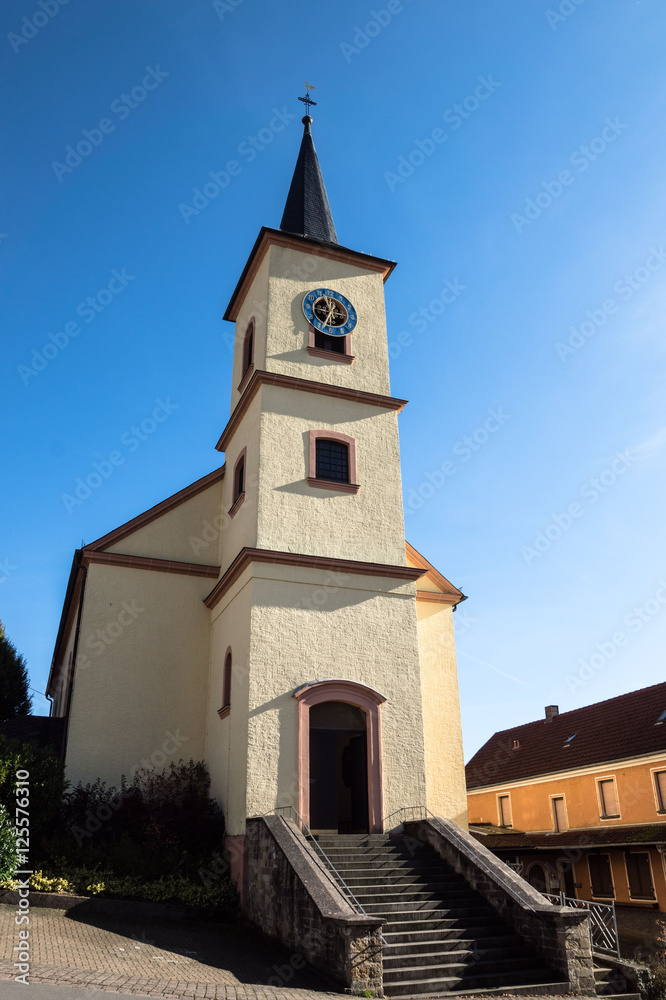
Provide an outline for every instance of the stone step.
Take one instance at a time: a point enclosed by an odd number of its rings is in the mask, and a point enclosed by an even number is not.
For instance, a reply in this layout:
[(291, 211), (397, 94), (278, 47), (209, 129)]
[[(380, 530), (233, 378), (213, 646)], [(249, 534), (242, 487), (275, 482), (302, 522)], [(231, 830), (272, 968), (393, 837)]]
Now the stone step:
[[(450, 956), (451, 961), (465, 960), (468, 964), (470, 960), (483, 962), (524, 957), (526, 952), (524, 943), (518, 939), (512, 945), (506, 944), (501, 940), (497, 946), (489, 947), (476, 940), (467, 938), (459, 940), (438, 940), (421, 943), (413, 942), (384, 946), (384, 963), (392, 962), (396, 964), (411, 960), (415, 964), (435, 956)], [(435, 964), (433, 959), (425, 964)]]
[[(456, 992), (466, 994), (473, 989), (485, 992), (489, 989), (505, 986), (509, 986), (512, 993), (514, 986), (527, 986), (552, 985), (552, 973), (550, 976), (538, 969), (509, 973), (489, 972), (479, 975), (460, 976), (434, 975), (430, 978), (406, 980), (384, 984), (384, 995), (391, 998), (410, 997), (419, 994), (438, 994)], [(566, 993), (568, 984), (559, 983), (559, 994)], [(553, 995), (557, 995), (555, 990), (549, 990)]]
[(352, 891), (360, 903), (406, 902), (411, 900), (416, 903), (430, 899), (438, 899), (452, 907), (460, 905), (464, 906), (487, 905), (483, 899), (472, 890), (457, 890), (448, 892), (437, 883), (423, 886), (409, 886), (405, 888), (393, 886), (389, 884), (385, 886), (366, 886)]
[(427, 950), (433, 943), (452, 948), (477, 948), (488, 949), (519, 946), (524, 949), (524, 942), (509, 930), (501, 934), (498, 928), (481, 927), (473, 929), (473, 935), (467, 928), (444, 928), (403, 932), (387, 931), (383, 928), (383, 936), (386, 942), (384, 953), (393, 953), (394, 949), (404, 949), (409, 953), (415, 953), (420, 949)]
[(369, 915), (393, 917), (407, 913), (417, 913), (430, 915), (434, 913), (438, 916), (445, 915), (451, 919), (459, 919), (472, 916), (484, 917), (492, 915), (493, 911), (482, 899), (476, 905), (468, 904), (451, 907), (448, 902), (435, 898), (428, 898), (420, 901), (414, 900), (373, 903), (362, 903), (364, 909)]
[(367, 885), (379, 885), (389, 883), (398, 886), (405, 886), (430, 882), (437, 882), (452, 887), (460, 886), (469, 889), (468, 885), (462, 877), (455, 874), (446, 873), (435, 867), (424, 867), (423, 869), (415, 870), (410, 868), (398, 869), (379, 869), (369, 868), (356, 870), (336, 869), (337, 873), (341, 876), (348, 885), (361, 887)]
[(500, 932), (505, 926), (499, 917), (482, 914), (460, 918), (436, 911), (419, 909), (388, 914), (382, 930), (383, 934), (389, 933), (413, 933), (421, 931), (445, 930), (452, 931), (459, 930), (465, 934), (477, 936)]
[(406, 861), (410, 863), (417, 861), (427, 861), (433, 864), (438, 864), (438, 856), (430, 852), (420, 851), (413, 853), (407, 853), (391, 849), (348, 851), (335, 851), (327, 850), (323, 852), (336, 866), (347, 863), (355, 863), (364, 859), (371, 867), (385, 860)]
[[(481, 998), (493, 997), (502, 998), (518, 996), (525, 996), (529, 997), (540, 996), (547, 998), (558, 996), (565, 996), (570, 997), (570, 988), (568, 982), (546, 982), (523, 985), (513, 984), (508, 988), (500, 986), (495, 988), (488, 986), (478, 989), (453, 989), (446, 992), (446, 1000), (453, 1000), (453, 998)], [(386, 996), (390, 996), (392, 1000), (412, 1000), (414, 994), (396, 993), (397, 983)], [(431, 994), (425, 992), (426, 996)]]
[(464, 980), (472, 976), (476, 978), (492, 975), (500, 976), (530, 973), (540, 978), (548, 978), (535, 957), (529, 954), (521, 958), (498, 959), (488, 962), (476, 961), (472, 958), (468, 961), (442, 961), (442, 956), (435, 954), (433, 963), (419, 962), (418, 964), (398, 965), (384, 969), (384, 985), (406, 981), (411, 982), (431, 978), (434, 972), (443, 977), (458, 976)]
[(429, 868), (435, 868), (444, 873), (454, 875), (456, 874), (453, 869), (443, 863), (438, 865), (437, 859), (430, 858), (412, 859), (387, 856), (379, 861), (374, 862), (355, 856), (353, 860), (330, 859), (337, 870), (350, 872), (354, 871), (367, 870), (380, 872), (404, 870), (417, 872)]

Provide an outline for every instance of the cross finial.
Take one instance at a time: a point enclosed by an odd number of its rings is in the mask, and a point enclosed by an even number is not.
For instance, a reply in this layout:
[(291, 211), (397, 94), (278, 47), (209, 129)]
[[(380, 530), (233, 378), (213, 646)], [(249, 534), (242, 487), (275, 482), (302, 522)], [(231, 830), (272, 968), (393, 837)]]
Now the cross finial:
[(306, 104), (307, 112), (309, 114), (311, 106), (316, 106), (317, 102), (313, 101), (310, 97), (310, 90), (315, 89), (314, 85), (310, 85), (307, 81), (305, 81), (306, 91), (306, 96), (297, 98), (301, 101)]

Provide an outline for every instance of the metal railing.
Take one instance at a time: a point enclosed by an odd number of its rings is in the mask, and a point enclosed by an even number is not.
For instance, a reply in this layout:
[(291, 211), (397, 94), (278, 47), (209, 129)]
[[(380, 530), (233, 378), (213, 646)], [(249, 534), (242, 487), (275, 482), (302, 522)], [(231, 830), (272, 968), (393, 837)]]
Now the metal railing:
[(352, 908), (358, 913), (370, 919), (370, 917), (324, 851), (294, 806), (290, 805), (275, 808), (265, 815), (282, 815), (287, 812), (299, 828), (306, 839), (313, 847), (324, 863), (326, 873), (331, 877), (334, 885), (341, 893)]
[(615, 907), (614, 901), (608, 904), (568, 897), (562, 892), (558, 894), (541, 893), (552, 903), (582, 909), (588, 912), (590, 919), (590, 935), (593, 948), (597, 950), (609, 952), (620, 957), (620, 952)]
[[(442, 823), (440, 819), (425, 806), (412, 806), (398, 809), (383, 819), (385, 830), (387, 822), (400, 815), (404, 816), (398, 825), (408, 821), (415, 821), (419, 819), (430, 819), (440, 827), (443, 836), (451, 841), (460, 849), (466, 853), (467, 846), (464, 841)], [(514, 896), (516, 892), (516, 887), (503, 880), (497, 870), (487, 865), (483, 858), (475, 854), (471, 859), (478, 867)], [(533, 912), (537, 912), (533, 906), (525, 899), (521, 899), (521, 903)]]

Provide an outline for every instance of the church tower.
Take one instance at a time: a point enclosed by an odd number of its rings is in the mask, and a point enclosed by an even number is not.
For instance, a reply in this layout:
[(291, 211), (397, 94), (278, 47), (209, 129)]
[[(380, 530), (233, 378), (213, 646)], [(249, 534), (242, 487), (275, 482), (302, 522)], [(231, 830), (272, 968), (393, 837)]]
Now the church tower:
[[(396, 264), (339, 245), (311, 133), (312, 117), (305, 115), (301, 147), (279, 230), (262, 228), (223, 318), (236, 324), (230, 416), (216, 447), (225, 453), (224, 503), (225, 527), (220, 536), (221, 577), (205, 601), (211, 615), (211, 668), (207, 752), (214, 793), (224, 804), (229, 836), (243, 836), (245, 819), (293, 804), (310, 828), (345, 833), (383, 830), (383, 819), (404, 805), (423, 804), (464, 823), (465, 795), (451, 610), (464, 596), (405, 543), (397, 417), (407, 402), (391, 397), (383, 285)], [(215, 703), (215, 691), (222, 693), (223, 707)]]

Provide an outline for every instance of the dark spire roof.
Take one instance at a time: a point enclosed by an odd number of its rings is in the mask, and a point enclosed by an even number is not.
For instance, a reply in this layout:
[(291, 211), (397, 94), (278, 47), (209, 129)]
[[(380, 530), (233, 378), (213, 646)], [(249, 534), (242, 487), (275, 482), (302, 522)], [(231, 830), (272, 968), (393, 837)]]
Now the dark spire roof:
[(287, 233), (305, 236), (331, 243), (338, 243), (327, 195), (310, 129), (312, 118), (307, 114), (302, 120), (305, 127), (299, 154), (279, 230)]

